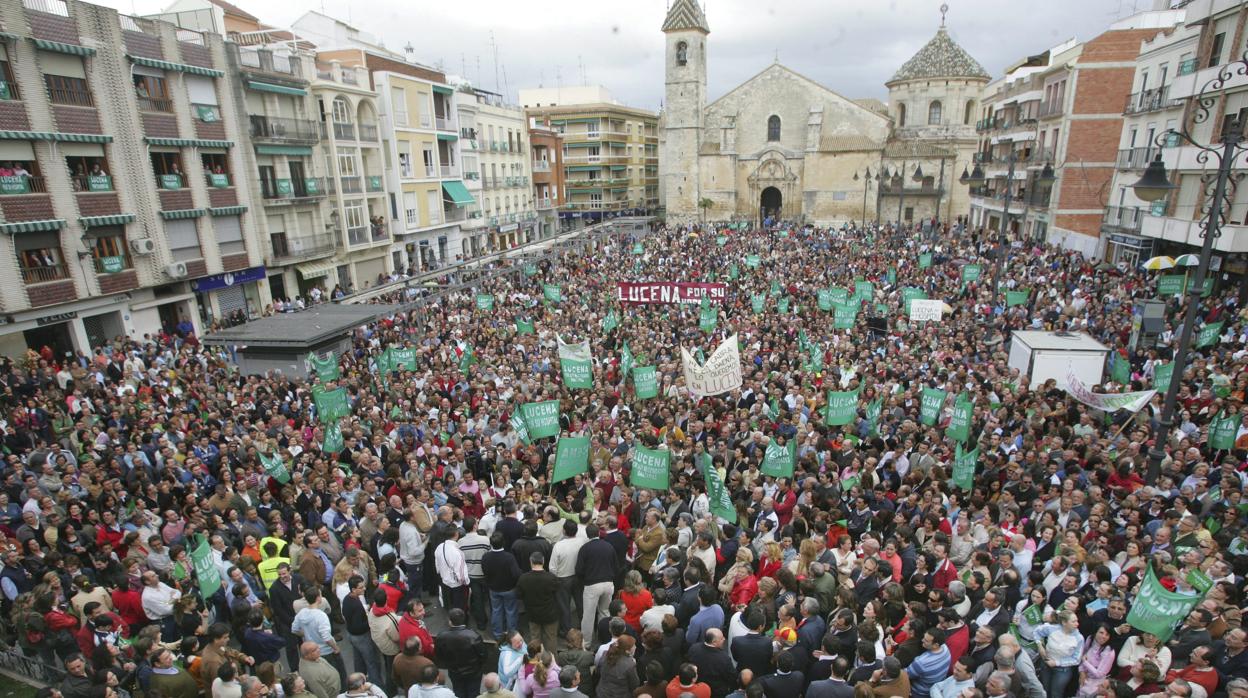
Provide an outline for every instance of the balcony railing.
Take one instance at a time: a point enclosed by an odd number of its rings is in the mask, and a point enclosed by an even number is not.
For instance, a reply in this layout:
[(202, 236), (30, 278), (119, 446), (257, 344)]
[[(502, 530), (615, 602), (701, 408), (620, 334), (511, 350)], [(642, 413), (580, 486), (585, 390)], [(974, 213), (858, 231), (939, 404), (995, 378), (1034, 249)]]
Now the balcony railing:
[(359, 140), (372, 142), (378, 140), (378, 128), (376, 124), (359, 124)]
[(345, 176), (339, 178), (341, 193), (348, 194), (357, 194), (363, 192), (363, 185), (362, 178), (358, 176)]
[(156, 174), (156, 181), (159, 188), (167, 190), (173, 190), (182, 189), (184, 185), (184, 179), (182, 175), (178, 174)]
[(56, 264), (32, 267), (22, 267), (21, 272), (24, 283), (29, 284), (35, 284), (61, 280), (70, 278), (65, 263), (58, 263)]
[(90, 92), (86, 90), (69, 89), (61, 88), (49, 88), (48, 91), (50, 102), (54, 104), (78, 106), (90, 107), (94, 106), (93, 98)]
[(262, 197), (268, 200), (312, 199), (325, 196), (333, 191), (333, 180), (328, 178), (305, 178), (301, 180), (283, 179), (269, 180), (261, 179)]
[(1196, 58), (1190, 58), (1179, 63), (1177, 75), (1182, 76), (1194, 73), (1198, 70), (1199, 64), (1199, 60)]
[(70, 17), (67, 3), (62, 0), (23, 0), (22, 5), (27, 9), (38, 11), (63, 17)]
[(532, 166), (532, 170), (535, 172), (550, 172), (550, 165), (549, 161), (545, 160), (541, 160), (539, 161), (533, 161)]
[(437, 116), (434, 120), (436, 130), (449, 131), (454, 131), (453, 123), (450, 118), (446, 117)]
[(474, 170), (470, 170), (463, 173), (463, 179), (467, 180), (471, 180), (475, 181), (480, 179), (480, 173)]
[(990, 152), (976, 152), (973, 157), (973, 162), (980, 164), (985, 164), (993, 161), (993, 154)]
[(437, 167), (434, 165), (425, 165), (424, 168), (425, 173), (425, 177), (430, 178), (436, 176), (437, 172)]
[(0, 196), (21, 195), (35, 193), (46, 193), (46, 185), (43, 177), (23, 175), (0, 177)]
[(250, 115), (250, 133), (253, 139), (286, 142), (292, 142), (301, 141), (314, 142), (320, 139), (319, 123), (312, 120), (281, 117), (273, 117), (261, 115)]
[(206, 172), (204, 176), (207, 185), (211, 188), (226, 188), (232, 186), (232, 181), (229, 175), (225, 173), (218, 173)]
[(368, 226), (359, 226), (357, 227), (350, 227), (347, 229), (349, 244), (354, 245), (365, 244), (370, 242), (370, 238)]
[(1037, 116), (1040, 118), (1051, 116), (1061, 113), (1063, 105), (1062, 100), (1056, 99), (1051, 101), (1045, 101), (1040, 104)]
[(1118, 150), (1117, 167), (1125, 169), (1145, 169), (1156, 153), (1156, 149), (1150, 146), (1148, 147), (1136, 147)]
[(1106, 208), (1103, 223), (1104, 227), (1125, 231), (1139, 231), (1145, 209), (1137, 207), (1127, 207), (1111, 206)]
[(155, 112), (173, 112), (172, 100), (168, 98), (158, 98), (139, 96), (137, 98), (138, 106), (140, 111)]
[(335, 249), (336, 241), (333, 235), (325, 234), (289, 238), (277, 236), (271, 238), (273, 256), (276, 261), (292, 261), (330, 253)]
[(441, 177), (446, 178), (458, 176), (459, 170), (457, 166), (453, 165), (440, 165), (439, 170)]
[(333, 122), (333, 130), (336, 138), (342, 140), (355, 140), (355, 125), (350, 123)]
[(1123, 114), (1135, 114), (1156, 111), (1180, 104), (1180, 101), (1167, 99), (1169, 86), (1164, 86), (1128, 95)]
[(112, 177), (108, 175), (87, 175), (83, 176), (75, 176), (70, 179), (75, 192), (110, 192), (114, 190)]

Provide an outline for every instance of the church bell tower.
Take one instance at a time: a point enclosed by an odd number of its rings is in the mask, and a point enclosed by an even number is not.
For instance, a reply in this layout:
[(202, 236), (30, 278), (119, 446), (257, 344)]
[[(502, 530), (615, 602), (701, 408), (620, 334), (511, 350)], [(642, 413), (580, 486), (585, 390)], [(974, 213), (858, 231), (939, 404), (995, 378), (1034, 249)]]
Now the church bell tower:
[(697, 219), (699, 214), (698, 203), (701, 198), (698, 163), (706, 101), (706, 76), (707, 72), (706, 49), (709, 29), (704, 12), (696, 0), (673, 0), (662, 27), (666, 40), (665, 63), (664, 142), (660, 165), (664, 173), (662, 183), (668, 221), (689, 222)]

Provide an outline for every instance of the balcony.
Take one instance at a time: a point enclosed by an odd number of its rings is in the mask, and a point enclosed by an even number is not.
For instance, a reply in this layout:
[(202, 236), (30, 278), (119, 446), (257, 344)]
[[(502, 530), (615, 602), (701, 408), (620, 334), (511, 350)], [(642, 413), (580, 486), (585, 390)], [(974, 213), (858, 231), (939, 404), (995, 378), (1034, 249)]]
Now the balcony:
[(65, 88), (47, 88), (49, 100), (52, 104), (88, 107), (94, 107), (94, 103), (92, 95), (88, 90), (84, 90)]
[(206, 172), (204, 176), (207, 185), (211, 188), (227, 188), (233, 185), (230, 176), (224, 173), (216, 173)]
[(316, 143), (320, 138), (321, 134), (318, 122), (312, 120), (258, 115), (250, 115), (250, 134), (253, 140), (282, 143)]
[(335, 236), (328, 234), (295, 237), (287, 237), (283, 235), (274, 235), (271, 239), (273, 260), (280, 263), (297, 261), (334, 253), (336, 245)]
[(1111, 206), (1106, 208), (1103, 223), (1104, 228), (1118, 231), (1129, 232), (1139, 232), (1145, 209), (1138, 207), (1129, 207)]
[(380, 176), (368, 176), (365, 180), (366, 190), (371, 193), (375, 193), (384, 191), (383, 178)]
[(173, 104), (171, 99), (167, 98), (158, 98), (142, 96), (137, 96), (138, 110), (148, 112), (161, 112), (168, 113), (173, 111)]
[(344, 194), (359, 194), (364, 192), (362, 178), (358, 176), (344, 176), (339, 178), (340, 185), (339, 191)]
[(435, 129), (443, 131), (455, 131), (453, 120), (449, 117), (435, 116), (434, 121)]
[(333, 191), (332, 185), (333, 179), (317, 178), (305, 178), (301, 180), (283, 179), (269, 180), (261, 179), (262, 195), (266, 204), (289, 203), (301, 199), (313, 199), (323, 197)]
[(169, 190), (177, 190), (184, 188), (184, 179), (182, 175), (178, 174), (156, 174), (156, 180), (157, 184), (160, 189)]
[(25, 195), (35, 193), (47, 193), (46, 184), (43, 177), (24, 175), (17, 176), (6, 176), (0, 177), (0, 196)]
[(976, 152), (973, 156), (973, 163), (984, 164), (989, 163), (993, 161), (993, 154), (990, 152)]
[(1003, 120), (996, 118), (990, 117), (984, 119), (978, 120), (975, 125), (976, 131), (980, 132), (992, 130), (1001, 126)]
[(359, 124), (359, 141), (376, 142), (378, 139), (378, 128), (376, 124)]
[(371, 240), (375, 242), (389, 239), (389, 234), (387, 226), (383, 224), (371, 224), (368, 226), (371, 236)]
[(1182, 104), (1181, 100), (1173, 100), (1168, 98), (1169, 86), (1160, 87), (1128, 95), (1123, 114), (1128, 115), (1157, 111)]
[(548, 209), (553, 208), (555, 204), (553, 200), (549, 198), (541, 198), (536, 200), (535, 207), (540, 210), (544, 210)]
[(459, 167), (456, 165), (439, 165), (439, 175), (443, 178), (454, 178), (459, 176)]
[(1156, 147), (1148, 147), (1136, 147), (1118, 150), (1117, 167), (1121, 169), (1145, 169), (1157, 151)]
[(532, 166), (532, 172), (550, 172), (550, 165), (549, 161), (545, 160), (541, 160), (539, 161), (533, 161)]
[(1177, 75), (1180, 76), (1188, 75), (1197, 72), (1199, 65), (1199, 60), (1196, 58), (1190, 58), (1179, 63)]
[(70, 278), (67, 267), (64, 263), (58, 263), (54, 264), (32, 267), (21, 267), (20, 270), (24, 284), (37, 284), (63, 280)]
[(333, 122), (333, 130), (335, 138), (339, 140), (355, 140), (355, 125), (352, 123), (347, 123)]
[(481, 179), (479, 171), (471, 170), (464, 173), (463, 178), (465, 180), (472, 181), (476, 181)]
[(1061, 114), (1063, 109), (1063, 104), (1062, 100), (1058, 99), (1057, 100), (1045, 101), (1040, 104), (1037, 114), (1038, 118), (1044, 118)]
[(354, 245), (368, 244), (371, 240), (368, 225), (362, 225), (357, 227), (348, 227), (347, 230), (349, 244)]
[(75, 192), (109, 192), (114, 191), (112, 176), (106, 175), (86, 175), (84, 176), (75, 176), (71, 178), (72, 187)]
[[(1140, 232), (1142, 236), (1157, 239), (1163, 239), (1171, 242), (1188, 245), (1194, 248), (1200, 248), (1204, 240), (1204, 234), (1199, 221), (1167, 216), (1150, 216), (1144, 216)], [(1248, 226), (1232, 222), (1223, 225), (1213, 244), (1216, 251), (1226, 253), (1248, 253)]]

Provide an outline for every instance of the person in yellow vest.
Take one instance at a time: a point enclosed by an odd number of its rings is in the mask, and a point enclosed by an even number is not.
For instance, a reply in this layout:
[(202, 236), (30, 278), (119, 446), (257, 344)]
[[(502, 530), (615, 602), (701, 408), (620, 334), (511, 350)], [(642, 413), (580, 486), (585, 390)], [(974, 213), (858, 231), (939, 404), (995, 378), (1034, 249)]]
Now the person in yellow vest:
[[(266, 536), (262, 538), (259, 545), (262, 558), (266, 560), (274, 555), (284, 554), (286, 551), (287, 543), (283, 538), (279, 537), (282, 532), (277, 530), (276, 535)], [(276, 547), (271, 554), (268, 547), (270, 543)]]
[(263, 586), (267, 590), (278, 577), (278, 567), (283, 564), (290, 565), (290, 560), (280, 555), (278, 545), (267, 537), (262, 545), (262, 554), (264, 558), (257, 567)]

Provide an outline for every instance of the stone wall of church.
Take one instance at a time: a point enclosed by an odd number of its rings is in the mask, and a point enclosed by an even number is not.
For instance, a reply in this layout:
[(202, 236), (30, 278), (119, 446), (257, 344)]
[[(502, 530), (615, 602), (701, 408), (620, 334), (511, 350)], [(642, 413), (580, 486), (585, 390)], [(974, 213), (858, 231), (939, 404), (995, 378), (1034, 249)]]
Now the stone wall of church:
[[(854, 221), (859, 222), (863, 219), (865, 202), (866, 220), (875, 220), (875, 181), (871, 181), (864, 195), (865, 172), (868, 167), (873, 173), (878, 171), (881, 157), (880, 151), (859, 152), (824, 152), (808, 154), (803, 196), (807, 220), (820, 225), (838, 225)], [(858, 181), (853, 180), (856, 173), (859, 177)]]
[[(975, 137), (974, 124), (977, 119), (985, 80), (970, 80), (948, 79), (913, 81), (896, 84), (889, 88), (889, 110), (895, 125), (895, 136), (903, 138), (940, 139)], [(940, 103), (939, 118), (933, 123), (932, 105), (934, 101)]]

